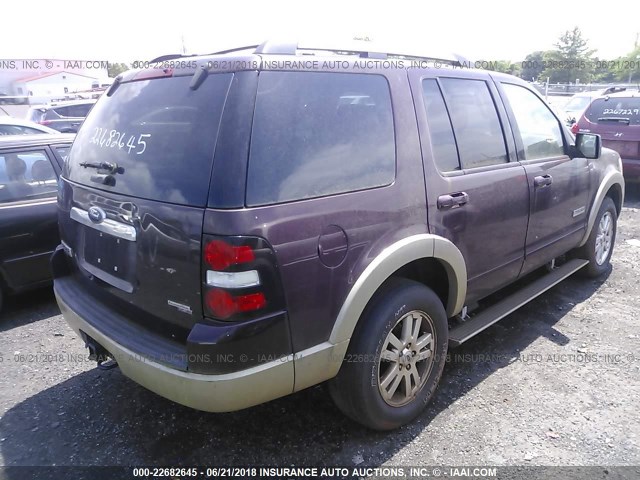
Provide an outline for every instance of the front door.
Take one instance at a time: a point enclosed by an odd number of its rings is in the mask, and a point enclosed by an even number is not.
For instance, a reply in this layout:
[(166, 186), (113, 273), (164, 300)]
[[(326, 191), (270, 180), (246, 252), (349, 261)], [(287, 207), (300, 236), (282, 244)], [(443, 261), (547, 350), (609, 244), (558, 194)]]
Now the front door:
[(520, 160), (525, 169), (531, 194), (531, 211), (526, 243), (526, 260), (522, 274), (525, 274), (563, 254), (578, 244), (585, 232), (588, 210), (588, 196), (590, 185), (589, 161), (584, 158), (571, 158), (566, 154), (567, 148), (562, 134), (560, 122), (545, 103), (534, 93), (522, 85), (500, 82), (501, 93), (505, 99), (514, 130)]

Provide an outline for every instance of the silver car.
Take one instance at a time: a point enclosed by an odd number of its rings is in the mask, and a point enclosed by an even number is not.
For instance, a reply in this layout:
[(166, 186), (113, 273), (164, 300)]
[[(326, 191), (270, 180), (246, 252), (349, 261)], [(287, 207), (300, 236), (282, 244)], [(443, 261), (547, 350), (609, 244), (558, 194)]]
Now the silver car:
[(45, 134), (60, 133), (55, 130), (46, 126), (35, 123), (30, 121), (9, 116), (0, 116), (0, 136), (9, 135), (41, 134)]

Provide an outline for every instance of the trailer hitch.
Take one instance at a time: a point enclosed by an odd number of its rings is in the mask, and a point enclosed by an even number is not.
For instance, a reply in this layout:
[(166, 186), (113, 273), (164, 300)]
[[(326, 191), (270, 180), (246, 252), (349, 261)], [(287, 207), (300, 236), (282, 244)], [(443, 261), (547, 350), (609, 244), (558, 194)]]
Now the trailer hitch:
[(89, 359), (97, 361), (97, 367), (102, 370), (109, 370), (117, 367), (118, 365), (117, 361), (112, 356), (105, 348), (92, 338), (83, 332), (81, 332), (86, 346), (89, 350)]

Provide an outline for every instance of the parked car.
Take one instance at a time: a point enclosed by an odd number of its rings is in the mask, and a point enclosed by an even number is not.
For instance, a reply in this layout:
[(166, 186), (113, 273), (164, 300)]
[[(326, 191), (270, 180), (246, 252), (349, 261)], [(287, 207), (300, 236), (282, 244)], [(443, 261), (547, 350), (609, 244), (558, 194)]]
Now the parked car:
[(0, 309), (5, 295), (21, 292), (50, 283), (52, 279), (49, 266), (49, 258), (59, 242), (56, 201), (57, 180), (64, 158), (67, 154), (73, 139), (73, 135), (34, 135), (0, 136)]
[(581, 92), (573, 95), (565, 105), (562, 110), (566, 111), (571, 120), (571, 124), (575, 124), (581, 117), (586, 109), (594, 99), (601, 96), (626, 90), (626, 87), (616, 86), (611, 86), (606, 88), (590, 91)]
[(553, 103), (549, 101), (547, 102), (556, 115), (567, 127), (571, 127), (575, 123), (575, 119), (572, 113), (567, 112), (564, 108), (556, 103)]
[[(61, 311), (102, 368), (119, 366), (124, 374), (157, 394), (197, 409), (220, 412), (247, 408), (329, 380), (329, 390), (340, 410), (372, 429), (391, 430), (414, 419), (426, 406), (441, 377), (448, 348), (463, 343), (577, 270), (594, 277), (608, 271), (625, 190), (619, 154), (600, 147), (600, 136), (580, 133), (574, 138), (540, 96), (520, 79), (495, 72), (454, 68), (409, 68), (410, 61), (378, 52), (304, 52), (293, 45), (265, 43), (255, 49), (191, 58), (181, 68), (125, 72), (93, 108), (75, 141), (61, 175), (59, 201), (61, 244), (53, 255), (54, 288)], [(498, 300), (492, 294), (509, 286), (512, 291)]]
[(28, 104), (28, 97), (24, 96), (12, 96), (5, 93), (0, 93), (0, 104), (9, 105), (7, 104), (16, 105)]
[(30, 108), (27, 115), (27, 119), (36, 123), (47, 126), (63, 133), (76, 133), (87, 115), (95, 103), (95, 100), (79, 100), (77, 101), (72, 101), (56, 103), (49, 105), (35, 106)]
[(603, 146), (610, 148), (618, 152), (622, 158), (624, 175), (627, 181), (640, 182), (640, 91), (627, 91), (605, 95), (593, 100), (577, 123), (578, 132), (587, 133), (595, 133), (601, 136)]
[(24, 135), (48, 133), (49, 134), (53, 133), (58, 134), (59, 132), (48, 127), (26, 120), (24, 120), (9, 116), (0, 116), (0, 136), (7, 135)]

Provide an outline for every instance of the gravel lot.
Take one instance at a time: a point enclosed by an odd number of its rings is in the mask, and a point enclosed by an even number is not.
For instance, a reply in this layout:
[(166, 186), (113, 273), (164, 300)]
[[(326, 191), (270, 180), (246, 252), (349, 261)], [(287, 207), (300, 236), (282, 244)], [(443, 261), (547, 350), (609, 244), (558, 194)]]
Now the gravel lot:
[(344, 418), (331, 402), (322, 386), (244, 411), (228, 414), (207, 414), (179, 406), (140, 387), (115, 370), (100, 371), (87, 358), (80, 339), (65, 325), (49, 289), (9, 299), (0, 320), (0, 465), (316, 465), (640, 465), (640, 336), (636, 315), (640, 307), (640, 189), (629, 187), (618, 233), (611, 274), (594, 282), (575, 275), (453, 352), (434, 400), (417, 422), (387, 435), (369, 431)]

